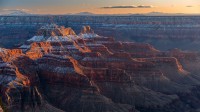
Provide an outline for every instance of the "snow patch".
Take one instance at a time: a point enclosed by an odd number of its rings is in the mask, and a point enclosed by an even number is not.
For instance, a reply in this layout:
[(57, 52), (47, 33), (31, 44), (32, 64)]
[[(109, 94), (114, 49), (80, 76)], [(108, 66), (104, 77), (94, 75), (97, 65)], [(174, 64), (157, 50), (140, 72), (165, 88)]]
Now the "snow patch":
[(30, 41), (39, 42), (44, 40), (44, 36), (35, 36), (30, 39), (26, 41)]
[(82, 38), (91, 38), (100, 37), (100, 36), (94, 33), (87, 33), (83, 34), (78, 35)]
[(30, 48), (30, 45), (23, 45), (18, 48), (22, 49), (26, 49)]

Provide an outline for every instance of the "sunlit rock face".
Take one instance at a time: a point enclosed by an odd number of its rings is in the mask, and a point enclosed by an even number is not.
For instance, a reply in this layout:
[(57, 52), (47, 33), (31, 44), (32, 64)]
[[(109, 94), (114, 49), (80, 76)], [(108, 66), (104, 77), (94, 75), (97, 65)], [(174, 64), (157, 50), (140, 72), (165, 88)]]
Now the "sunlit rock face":
[(8, 50), (4, 50), (3, 53), (4, 53), (1, 58), (0, 61), (0, 77), (1, 97), (3, 101), (3, 107), (8, 111), (19, 110), (23, 111), (26, 110), (30, 110), (30, 108), (35, 107), (35, 108), (41, 105), (41, 101), (42, 97), (41, 97), (37, 87), (39, 83), (39, 82), (36, 71), (36, 65), (34, 61), (25, 56), (20, 52)]
[(82, 34), (90, 33), (94, 33), (94, 32), (91, 28), (90, 26), (83, 26), (82, 30), (81, 31)]
[(37, 35), (29, 39), (21, 46), (17, 49), (0, 49), (0, 86), (3, 105), (7, 110), (26, 111), (34, 110), (35, 111), (45, 111), (60, 112), (64, 111), (79, 112), (135, 112), (139, 111), (144, 112), (185, 112), (198, 109), (200, 102), (200, 81), (198, 73), (198, 67), (192, 68), (188, 65), (194, 62), (198, 62), (199, 57), (197, 53), (191, 52), (187, 52), (176, 49), (169, 51), (160, 51), (153, 47), (152, 45), (132, 42), (125, 42), (117, 41), (111, 37), (98, 36), (90, 26), (84, 26), (80, 34), (76, 35), (71, 28), (65, 28), (52, 24), (41, 27), (38, 31)]
[(80, 34), (78, 35), (83, 38), (88, 38), (99, 37), (99, 34), (98, 36), (95, 32), (94, 34), (93, 28), (92, 30), (90, 26), (83, 26), (83, 27)]

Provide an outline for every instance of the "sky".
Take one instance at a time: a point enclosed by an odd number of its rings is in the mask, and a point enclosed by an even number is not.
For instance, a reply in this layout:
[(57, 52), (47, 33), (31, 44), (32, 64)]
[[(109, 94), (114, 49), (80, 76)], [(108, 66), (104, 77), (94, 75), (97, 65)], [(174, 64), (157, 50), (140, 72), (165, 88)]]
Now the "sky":
[(97, 14), (121, 14), (134, 13), (132, 14), (141, 13), (157, 12), (172, 13), (180, 13), (193, 14), (200, 13), (200, 0), (0, 0), (0, 13), (3, 13), (17, 11), (24, 11), (29, 13), (38, 14), (65, 14), (74, 13), (85, 12), (89, 12)]

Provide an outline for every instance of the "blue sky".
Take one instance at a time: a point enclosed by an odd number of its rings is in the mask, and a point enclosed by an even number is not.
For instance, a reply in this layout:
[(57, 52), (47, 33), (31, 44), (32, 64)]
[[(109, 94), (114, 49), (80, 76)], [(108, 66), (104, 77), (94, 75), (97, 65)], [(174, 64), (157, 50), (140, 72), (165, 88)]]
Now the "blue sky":
[[(57, 14), (74, 13), (82, 12), (103, 13), (137, 13), (158, 12), (179, 13), (200, 13), (200, 0), (0, 0), (0, 10), (6, 12), (4, 11), (13, 10), (21, 10), (26, 11), (32, 13), (41, 13)], [(125, 6), (134, 6), (128, 8)], [(138, 7), (140, 6), (145, 6), (143, 7)], [(123, 6), (124, 7), (119, 7), (119, 6)], [(103, 7), (107, 7), (108, 8), (103, 8)]]

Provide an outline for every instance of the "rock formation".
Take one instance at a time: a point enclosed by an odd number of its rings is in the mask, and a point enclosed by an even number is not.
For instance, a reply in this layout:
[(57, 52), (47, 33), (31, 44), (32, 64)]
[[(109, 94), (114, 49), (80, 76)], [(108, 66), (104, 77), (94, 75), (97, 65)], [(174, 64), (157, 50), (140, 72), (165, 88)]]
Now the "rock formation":
[(160, 51), (149, 44), (136, 43), (132, 42), (125, 42), (117, 41), (111, 37), (105, 37), (95, 34), (93, 30), (88, 26), (83, 27), (80, 34), (77, 36), (71, 28), (60, 27), (54, 24), (52, 24), (40, 28), (36, 36), (34, 36), (17, 49), (0, 49), (0, 87), (3, 104), (7, 110), (26, 111), (34, 110), (35, 111), (53, 111), (92, 112), (135, 112), (139, 111), (144, 112), (150, 111), (157, 112), (184, 112), (198, 109), (200, 102), (200, 88), (199, 84), (200, 78), (195, 77), (193, 69), (190, 68), (185, 64), (189, 61), (193, 61), (199, 58), (197, 53), (190, 52), (186, 52), (175, 49), (171, 51)]

